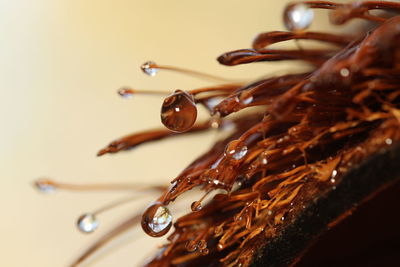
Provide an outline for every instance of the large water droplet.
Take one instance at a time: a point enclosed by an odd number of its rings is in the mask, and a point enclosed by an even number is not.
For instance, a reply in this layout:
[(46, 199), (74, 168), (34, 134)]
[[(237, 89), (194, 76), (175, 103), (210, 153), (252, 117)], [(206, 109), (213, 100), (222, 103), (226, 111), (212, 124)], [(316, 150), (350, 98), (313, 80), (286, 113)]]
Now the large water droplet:
[(299, 3), (300, 4), (295, 4), (290, 6), (285, 10), (284, 15), (284, 22), (287, 29), (291, 31), (298, 31), (307, 29), (311, 24), (313, 20), (314, 16), (314, 12), (313, 11), (309, 6), (305, 4)]
[(226, 146), (225, 151), (225, 156), (236, 160), (240, 160), (247, 154), (248, 150), (247, 146), (241, 141), (239, 140), (233, 140)]
[(78, 218), (77, 223), (78, 228), (81, 232), (88, 233), (94, 232), (97, 228), (99, 223), (98, 222), (94, 214), (89, 213), (85, 213), (87, 214), (84, 214)]
[(123, 87), (119, 89), (118, 92), (119, 95), (124, 98), (132, 98), (134, 94), (134, 90), (130, 89), (132, 88), (125, 87)]
[(155, 62), (152, 61), (148, 61), (141, 65), (141, 67), (142, 71), (146, 74), (150, 76), (155, 76), (157, 73), (159, 69), (155, 66), (157, 66)]
[(173, 94), (169, 96), (164, 100), (161, 110), (161, 120), (164, 125), (169, 129), (173, 131), (179, 132), (183, 132), (188, 130), (192, 127), (196, 120), (197, 116), (197, 109), (195, 103), (194, 97), (188, 93), (184, 91), (180, 90), (176, 90)]
[(172, 216), (168, 208), (160, 203), (156, 202), (147, 208), (142, 217), (141, 225), (144, 231), (149, 235), (153, 237), (159, 237), (164, 235), (168, 232), (172, 225)]

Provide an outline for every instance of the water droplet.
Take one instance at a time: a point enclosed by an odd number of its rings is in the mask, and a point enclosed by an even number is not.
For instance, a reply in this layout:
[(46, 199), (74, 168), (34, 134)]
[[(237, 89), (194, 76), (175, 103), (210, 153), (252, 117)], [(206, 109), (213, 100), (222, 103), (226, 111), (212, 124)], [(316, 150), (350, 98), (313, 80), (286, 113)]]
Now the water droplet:
[(164, 235), (168, 232), (172, 225), (172, 216), (168, 208), (160, 203), (156, 202), (147, 208), (142, 217), (141, 225), (144, 231), (149, 235), (153, 237), (159, 237)]
[(247, 146), (241, 141), (239, 140), (232, 140), (226, 147), (225, 152), (225, 156), (228, 157), (232, 158), (236, 160), (240, 160), (247, 154), (248, 150)]
[(209, 254), (209, 249), (207, 248), (203, 249), (201, 249), (200, 252), (200, 254), (205, 255)]
[(340, 71), (340, 75), (343, 77), (347, 77), (351, 74), (350, 73), (349, 69), (345, 68), (342, 68)]
[(164, 125), (169, 129), (173, 131), (179, 132), (183, 132), (188, 130), (192, 127), (196, 120), (197, 116), (197, 109), (195, 103), (194, 97), (190, 94), (181, 90), (177, 90), (165, 99), (162, 106), (161, 111), (161, 120)]
[(146, 74), (150, 76), (155, 76), (157, 73), (159, 69), (155, 66), (157, 66), (155, 62), (152, 61), (148, 61), (141, 65), (141, 67), (142, 71)]
[(335, 178), (338, 172), (336, 171), (338, 170), (333, 170), (331, 176), (333, 178)]
[(385, 142), (387, 145), (391, 145), (393, 143), (392, 139), (388, 138), (385, 140)]
[(313, 11), (309, 6), (305, 4), (299, 3), (300, 4), (295, 4), (290, 6), (285, 10), (284, 15), (284, 22), (287, 29), (291, 31), (299, 31), (307, 29), (311, 24), (313, 20), (314, 16), (314, 12)]
[(197, 250), (198, 246), (194, 240), (191, 240), (187, 242), (185, 248), (186, 246), (186, 250), (189, 252), (195, 252), (193, 251)]
[(239, 99), (241, 104), (246, 105), (251, 104), (253, 100), (253, 96), (248, 92), (245, 92), (245, 91), (241, 93)]
[(217, 226), (216, 228), (215, 226), (214, 232), (215, 236), (219, 236), (223, 234), (223, 227), (221, 226)]
[(194, 201), (191, 205), (191, 209), (193, 212), (200, 211), (202, 208), (201, 202), (199, 201)]
[(80, 231), (85, 233), (89, 233), (93, 232), (98, 228), (98, 224), (99, 224), (94, 214), (88, 213), (86, 213), (84, 214), (78, 218), (77, 222), (77, 226)]
[(134, 94), (134, 90), (131, 89), (127, 87), (123, 87), (119, 89), (118, 92), (119, 95), (124, 98), (132, 98)]
[(34, 185), (40, 192), (45, 193), (51, 193), (55, 192), (56, 188), (56, 187), (52, 181), (44, 178), (45, 179), (40, 179), (36, 181), (35, 181)]
[(222, 244), (219, 243), (217, 246), (218, 251), (219, 250), (222, 250), (224, 248)]
[(201, 241), (200, 239), (197, 245), (200, 250), (206, 249), (207, 248), (207, 244), (206, 240), (202, 239)]

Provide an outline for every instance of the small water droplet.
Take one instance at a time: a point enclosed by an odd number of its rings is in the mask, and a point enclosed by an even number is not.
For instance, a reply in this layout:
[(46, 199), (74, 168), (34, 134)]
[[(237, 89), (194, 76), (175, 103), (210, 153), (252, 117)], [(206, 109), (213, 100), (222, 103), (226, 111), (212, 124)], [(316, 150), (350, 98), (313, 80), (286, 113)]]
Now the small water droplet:
[(205, 255), (209, 254), (209, 249), (207, 248), (203, 249), (201, 249), (200, 252), (201, 255)]
[(338, 170), (333, 170), (331, 176), (333, 178), (335, 178), (338, 172), (336, 171)]
[(52, 181), (44, 178), (45, 179), (40, 179), (36, 181), (35, 181), (34, 185), (40, 192), (45, 193), (52, 193), (56, 191), (56, 187)]
[(267, 215), (272, 215), (272, 211), (270, 210), (269, 209), (267, 213), (269, 214)]
[(239, 140), (232, 140), (226, 147), (225, 152), (225, 156), (228, 157), (232, 158), (236, 160), (240, 160), (247, 154), (248, 150), (247, 146), (241, 141)]
[(200, 239), (197, 245), (200, 250), (206, 249), (207, 247), (207, 241), (203, 239), (201, 241)]
[(313, 20), (314, 16), (314, 13), (312, 9), (306, 4), (298, 3), (300, 4), (295, 4), (290, 6), (285, 10), (284, 15), (284, 22), (287, 29), (291, 31), (299, 31), (307, 29), (311, 24)]
[(342, 68), (340, 71), (340, 75), (343, 77), (347, 77), (351, 74), (350, 73), (349, 69), (345, 68)]
[(215, 236), (219, 236), (222, 235), (223, 231), (223, 230), (222, 226), (217, 226), (216, 228), (215, 226), (214, 232)]
[(393, 143), (392, 139), (388, 138), (385, 140), (385, 142), (387, 145), (391, 145)]
[(215, 129), (218, 129), (219, 128), (221, 124), (221, 120), (219, 112), (218, 112), (211, 118), (210, 123), (211, 127)]
[(194, 201), (191, 205), (191, 209), (193, 212), (200, 211), (202, 208), (201, 202), (199, 201)]
[(141, 225), (144, 231), (149, 235), (153, 237), (159, 237), (164, 235), (168, 232), (172, 225), (172, 216), (168, 208), (160, 203), (156, 202), (147, 208), (142, 217)]
[(94, 214), (88, 213), (86, 213), (84, 214), (78, 218), (77, 223), (78, 228), (81, 232), (88, 233), (94, 232), (98, 227), (98, 223), (99, 224)]
[(217, 246), (218, 251), (219, 250), (222, 250), (224, 248), (222, 244), (219, 243)]
[(333, 178), (331, 178), (330, 181), (331, 183), (335, 183), (337, 181)]
[(155, 66), (157, 66), (155, 62), (152, 61), (148, 61), (141, 65), (141, 67), (142, 71), (146, 74), (150, 76), (155, 76), (157, 73), (159, 69)]
[(134, 94), (134, 90), (130, 89), (132, 88), (125, 87), (123, 87), (119, 89), (118, 92), (119, 95), (124, 98), (132, 98)]
[(187, 92), (181, 90), (177, 90), (165, 99), (162, 106), (161, 111), (161, 120), (164, 125), (169, 129), (173, 131), (179, 132), (183, 132), (188, 130), (192, 127), (196, 120), (197, 116), (197, 110), (194, 98), (192, 95)]
[(194, 240), (191, 240), (187, 242), (185, 248), (186, 246), (186, 250), (189, 252), (195, 252), (193, 251), (197, 250), (198, 246)]
[(239, 99), (241, 104), (246, 105), (247, 105), (253, 102), (253, 97), (249, 92), (245, 92), (245, 91), (241, 93)]

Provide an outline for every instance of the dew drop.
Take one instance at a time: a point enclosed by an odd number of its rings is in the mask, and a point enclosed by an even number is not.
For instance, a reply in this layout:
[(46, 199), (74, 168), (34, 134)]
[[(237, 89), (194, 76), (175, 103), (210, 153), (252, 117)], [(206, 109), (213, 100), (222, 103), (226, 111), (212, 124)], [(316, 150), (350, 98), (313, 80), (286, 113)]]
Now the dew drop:
[(119, 89), (118, 92), (119, 95), (124, 98), (132, 98), (134, 94), (134, 90), (131, 89), (127, 87), (123, 87)]
[(284, 22), (287, 29), (291, 31), (299, 31), (307, 29), (311, 24), (313, 20), (314, 16), (314, 12), (313, 11), (309, 6), (305, 4), (299, 3), (300, 4), (295, 4), (290, 6), (285, 10), (284, 15)]
[(226, 147), (225, 152), (225, 156), (228, 157), (232, 158), (236, 160), (240, 160), (247, 154), (248, 150), (247, 146), (241, 141), (239, 140), (232, 140)]
[(202, 208), (201, 202), (199, 201), (194, 201), (191, 205), (191, 209), (193, 212), (200, 211)]
[(157, 73), (159, 69), (155, 66), (157, 66), (155, 62), (151, 61), (148, 61), (141, 65), (141, 70), (146, 74), (150, 76), (155, 76)]
[(77, 226), (80, 231), (84, 233), (89, 233), (93, 232), (97, 229), (99, 224), (94, 214), (90, 213), (85, 213), (78, 218), (77, 222)]
[(209, 254), (209, 249), (207, 248), (203, 249), (201, 249), (200, 252), (201, 255), (205, 255)]
[(165, 99), (162, 105), (161, 112), (161, 120), (164, 125), (169, 129), (176, 132), (183, 132), (188, 130), (192, 127), (196, 120), (197, 116), (197, 110), (194, 98), (192, 95), (187, 92), (181, 90), (177, 90)]
[(159, 237), (164, 235), (168, 232), (172, 225), (172, 216), (168, 208), (160, 203), (156, 202), (147, 208), (142, 217), (141, 224), (144, 231), (149, 235), (153, 237)]
[(34, 182), (34, 185), (40, 192), (45, 193), (51, 193), (55, 192), (56, 188), (56, 187), (52, 181), (48, 179), (42, 178), (44, 179), (40, 179)]
[(392, 139), (388, 138), (385, 140), (385, 142), (387, 145), (391, 145), (393, 143)]
[(350, 73), (349, 69), (345, 68), (342, 68), (340, 71), (340, 75), (343, 77), (347, 77), (351, 74)]
[(195, 252), (193, 251), (197, 250), (198, 246), (195, 241), (191, 240), (187, 242), (185, 248), (186, 246), (186, 250), (189, 252)]
[(241, 93), (239, 99), (240, 103), (244, 105), (247, 105), (253, 102), (253, 96), (247, 92), (246, 93), (245, 91)]
[(200, 250), (206, 249), (207, 247), (207, 241), (203, 239), (201, 241), (200, 239), (197, 245)]

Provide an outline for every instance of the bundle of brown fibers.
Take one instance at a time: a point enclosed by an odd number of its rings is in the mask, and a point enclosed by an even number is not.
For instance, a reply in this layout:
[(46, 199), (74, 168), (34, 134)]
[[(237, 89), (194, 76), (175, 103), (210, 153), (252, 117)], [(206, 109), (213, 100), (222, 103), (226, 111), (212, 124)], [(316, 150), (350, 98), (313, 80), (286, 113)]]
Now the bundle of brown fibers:
[[(163, 236), (170, 230), (169, 241), (146, 266), (284, 266), (295, 264), (316, 239), (354, 211), (358, 205), (395, 185), (399, 176), (400, 149), (397, 145), (400, 138), (400, 37), (400, 4), (393, 2), (369, 1), (341, 4), (323, 1), (307, 1), (289, 5), (283, 14), (289, 32), (278, 31), (262, 33), (256, 37), (250, 49), (241, 49), (223, 54), (217, 59), (221, 64), (230, 66), (265, 61), (296, 60), (308, 62), (313, 69), (305, 73), (291, 74), (258, 80), (250, 84), (226, 83), (213, 87), (184, 91), (179, 89), (165, 99), (161, 112), (161, 120), (167, 128), (127, 136), (113, 142), (99, 153), (99, 155), (127, 150), (143, 143), (181, 134), (217, 129), (229, 133), (225, 139), (219, 141), (172, 180), (171, 185), (143, 214), (141, 224), (146, 233), (152, 236)], [(328, 9), (331, 22), (337, 26), (355, 18), (369, 21), (370, 29), (350, 35), (305, 31), (312, 21), (314, 9)], [(182, 194), (197, 186), (206, 193), (219, 191), (208, 203), (202, 203), (203, 197), (193, 203), (191, 212), (173, 221), (168, 205)], [(301, 43), (297, 50), (273, 49), (269, 46), (288, 40), (313, 40), (328, 44), (326, 48), (310, 49)], [(133, 217), (106, 236), (86, 252), (77, 262), (81, 261), (100, 246), (132, 225), (139, 218)], [(209, 121), (196, 124), (197, 110), (196, 105), (203, 105), (212, 115)], [(158, 70), (167, 67), (148, 62), (141, 68), (151, 76)], [(135, 90), (123, 89), (120, 94), (132, 94)], [(400, 231), (392, 232), (384, 237), (389, 239)], [(369, 13), (377, 9), (389, 11), (381, 13)], [(368, 229), (375, 233), (385, 227)], [(169, 67), (173, 70), (195, 72)], [(258, 107), (244, 112), (248, 107)], [(388, 206), (387, 201), (381, 201), (384, 206)], [(342, 247), (339, 242), (333, 247)], [(311, 259), (308, 253), (304, 259)]]

